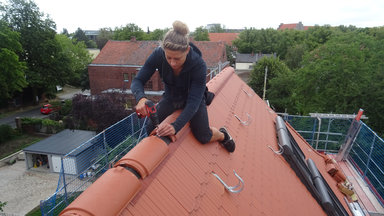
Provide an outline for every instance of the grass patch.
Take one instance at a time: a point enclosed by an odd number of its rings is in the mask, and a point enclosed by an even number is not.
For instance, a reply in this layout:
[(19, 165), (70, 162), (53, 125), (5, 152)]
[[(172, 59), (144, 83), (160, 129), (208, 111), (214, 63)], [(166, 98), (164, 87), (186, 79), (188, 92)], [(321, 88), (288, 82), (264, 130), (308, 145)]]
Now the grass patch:
[(20, 136), (18, 136), (10, 140), (0, 144), (0, 158), (2, 158), (6, 157), (23, 149), (28, 146), (33, 144), (45, 138), (47, 138), (46, 137), (35, 135), (23, 134)]
[(40, 205), (37, 206), (29, 212), (25, 215), (27, 216), (39, 216), (43, 215), (41, 213)]

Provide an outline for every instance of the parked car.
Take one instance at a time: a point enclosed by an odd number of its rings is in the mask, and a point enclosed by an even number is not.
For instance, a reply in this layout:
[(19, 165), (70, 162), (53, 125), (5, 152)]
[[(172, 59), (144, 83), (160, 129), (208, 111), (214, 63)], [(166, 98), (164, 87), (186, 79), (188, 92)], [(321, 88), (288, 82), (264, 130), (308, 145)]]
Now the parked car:
[(56, 111), (60, 109), (60, 107), (51, 105), (52, 104), (45, 104), (45, 106), (44, 104), (42, 108), (40, 108), (41, 115), (42, 114), (49, 114), (54, 111)]

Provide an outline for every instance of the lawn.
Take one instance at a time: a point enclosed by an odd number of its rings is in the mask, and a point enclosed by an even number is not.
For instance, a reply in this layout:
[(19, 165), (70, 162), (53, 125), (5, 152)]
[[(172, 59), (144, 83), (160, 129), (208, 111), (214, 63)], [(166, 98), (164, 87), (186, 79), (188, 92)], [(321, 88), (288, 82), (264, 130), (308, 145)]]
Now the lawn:
[(0, 159), (10, 155), (19, 151), (26, 147), (39, 141), (47, 137), (39, 135), (22, 134), (22, 135), (16, 137), (11, 140), (7, 141), (3, 143), (0, 143)]

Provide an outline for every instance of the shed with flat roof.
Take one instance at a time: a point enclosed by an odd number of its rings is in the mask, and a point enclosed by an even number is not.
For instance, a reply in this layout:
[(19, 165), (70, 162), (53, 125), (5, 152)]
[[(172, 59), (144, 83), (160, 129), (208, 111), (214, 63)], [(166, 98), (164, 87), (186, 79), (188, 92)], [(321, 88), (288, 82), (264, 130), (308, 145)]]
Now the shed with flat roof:
[(88, 142), (89, 144), (84, 146), (80, 146), (84, 143), (92, 139), (95, 135), (95, 131), (75, 130), (66, 129), (58, 133), (40, 141), (23, 149), (26, 160), (26, 169), (37, 168), (44, 168), (52, 172), (60, 172), (61, 168), (61, 161), (63, 157), (67, 155), (66, 163), (71, 163), (65, 171), (68, 174), (79, 174), (84, 170), (86, 165), (83, 163), (77, 163), (84, 157), (88, 157), (94, 150), (92, 142)]

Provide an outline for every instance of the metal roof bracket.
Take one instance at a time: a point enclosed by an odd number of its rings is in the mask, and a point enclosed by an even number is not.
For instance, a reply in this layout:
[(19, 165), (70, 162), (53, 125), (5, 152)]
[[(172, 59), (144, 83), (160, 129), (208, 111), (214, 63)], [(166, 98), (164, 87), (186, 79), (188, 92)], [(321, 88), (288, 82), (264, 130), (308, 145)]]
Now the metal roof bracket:
[(249, 94), (246, 90), (242, 89), (249, 97), (253, 97), (254, 95), (250, 93)]
[(284, 152), (284, 148), (282, 148), (280, 144), (278, 144), (279, 148), (279, 150), (277, 151), (274, 150), (272, 146), (268, 145), (268, 149), (269, 147), (274, 153), (278, 155), (282, 155)]
[(227, 185), (216, 173), (212, 172), (212, 173), (224, 186), (229, 192), (234, 193), (238, 193), (242, 191), (244, 187), (244, 182), (242, 178), (234, 171), (236, 170), (233, 170), (233, 171), (235, 175), (238, 179), (239, 180), (238, 184), (232, 187)]
[(247, 126), (251, 123), (252, 119), (250, 115), (247, 113), (246, 114), (248, 118), (247, 121), (244, 121), (239, 118), (236, 114), (234, 115), (240, 122), (242, 124), (245, 126)]

